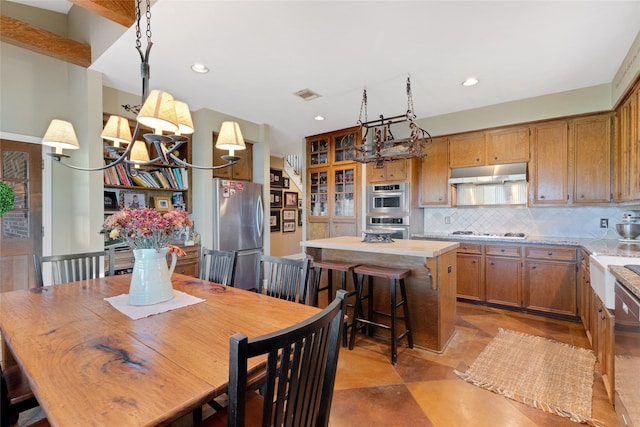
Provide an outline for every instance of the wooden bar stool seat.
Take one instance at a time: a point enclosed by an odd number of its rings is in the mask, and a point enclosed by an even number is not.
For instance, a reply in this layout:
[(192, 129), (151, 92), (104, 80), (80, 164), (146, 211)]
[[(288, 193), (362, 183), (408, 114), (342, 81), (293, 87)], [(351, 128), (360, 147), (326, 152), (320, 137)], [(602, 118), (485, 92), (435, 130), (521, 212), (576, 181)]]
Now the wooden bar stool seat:
[[(351, 326), (351, 334), (349, 344), (350, 351), (354, 347), (356, 334), (363, 326), (368, 328), (369, 335), (373, 334), (373, 327), (379, 327), (390, 331), (391, 337), (391, 363), (395, 365), (397, 361), (397, 345), (406, 335), (409, 348), (413, 348), (413, 342), (407, 296), (405, 284), (405, 278), (411, 274), (411, 270), (370, 265), (359, 265), (353, 270), (357, 278), (356, 293), (356, 300), (354, 314), (354, 319)], [(390, 313), (374, 311), (374, 279), (376, 277), (389, 280), (390, 306)], [(397, 319), (404, 320), (405, 330), (401, 334), (397, 333)], [(376, 316), (390, 317), (390, 324), (378, 323)], [(364, 276), (368, 276), (368, 290), (367, 295), (363, 296)], [(362, 301), (366, 299), (368, 303), (367, 317), (364, 316)], [(396, 314), (397, 308), (402, 306), (404, 318), (398, 318)], [(396, 287), (400, 287), (401, 301), (397, 302), (396, 293)]]

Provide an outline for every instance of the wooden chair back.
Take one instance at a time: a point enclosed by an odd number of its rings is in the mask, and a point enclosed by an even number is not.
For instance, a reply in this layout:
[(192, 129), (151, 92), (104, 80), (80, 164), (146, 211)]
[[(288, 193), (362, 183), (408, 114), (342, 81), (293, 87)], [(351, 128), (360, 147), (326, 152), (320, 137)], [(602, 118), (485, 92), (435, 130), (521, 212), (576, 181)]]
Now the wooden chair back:
[[(342, 331), (346, 291), (340, 289), (336, 298), (320, 313), (296, 325), (276, 332), (251, 339), (241, 333), (237, 333), (230, 338), (230, 359), (228, 426), (245, 426), (245, 406), (248, 388), (247, 360), (254, 357), (267, 355), (265, 382), (262, 389), (262, 426), (291, 426), (312, 427), (328, 425)], [(250, 425), (260, 425), (253, 420)]]
[(260, 292), (266, 293), (267, 295), (304, 304), (307, 303), (308, 280), (310, 273), (310, 260), (307, 258), (299, 260), (263, 255), (259, 259), (259, 273), (257, 279), (256, 289)]
[(233, 251), (223, 251), (203, 248), (202, 255), (200, 275), (200, 279), (228, 286), (233, 286), (233, 282), (235, 271), (237, 252)]
[(107, 259), (107, 265), (104, 272), (106, 276), (114, 275), (114, 258), (113, 249), (103, 251), (51, 256), (42, 256), (34, 255), (34, 261), (36, 281), (36, 285), (40, 287), (44, 286), (43, 271), (43, 266), (47, 264), (51, 264), (52, 274), (52, 285), (100, 277), (101, 269)]

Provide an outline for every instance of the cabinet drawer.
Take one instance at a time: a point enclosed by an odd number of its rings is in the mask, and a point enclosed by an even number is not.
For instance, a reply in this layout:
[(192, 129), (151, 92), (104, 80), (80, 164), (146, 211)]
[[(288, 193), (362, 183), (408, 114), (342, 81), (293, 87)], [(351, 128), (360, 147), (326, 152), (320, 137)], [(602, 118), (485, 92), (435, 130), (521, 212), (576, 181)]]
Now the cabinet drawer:
[(526, 258), (549, 259), (565, 261), (576, 261), (576, 250), (574, 249), (563, 248), (553, 247), (526, 247)]
[(457, 253), (461, 253), (480, 254), (482, 253), (482, 244), (474, 243), (460, 242), (460, 245), (457, 250)]
[(489, 255), (505, 256), (510, 257), (520, 257), (521, 253), (521, 246), (492, 245), (486, 245), (486, 254)]
[(174, 273), (181, 274), (189, 276), (198, 277), (200, 273), (199, 261), (190, 261), (192, 262), (186, 261), (188, 262), (178, 262), (174, 270)]

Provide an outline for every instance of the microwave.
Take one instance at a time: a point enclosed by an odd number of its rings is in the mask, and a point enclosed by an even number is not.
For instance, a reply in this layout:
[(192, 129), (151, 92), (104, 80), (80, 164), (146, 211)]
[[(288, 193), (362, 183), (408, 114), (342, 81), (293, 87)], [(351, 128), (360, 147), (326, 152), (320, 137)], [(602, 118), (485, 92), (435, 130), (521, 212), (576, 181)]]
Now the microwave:
[(367, 186), (367, 215), (385, 214), (386, 215), (391, 214), (408, 215), (410, 210), (409, 189), (409, 183), (397, 183), (393, 184), (385, 184), (371, 185)]

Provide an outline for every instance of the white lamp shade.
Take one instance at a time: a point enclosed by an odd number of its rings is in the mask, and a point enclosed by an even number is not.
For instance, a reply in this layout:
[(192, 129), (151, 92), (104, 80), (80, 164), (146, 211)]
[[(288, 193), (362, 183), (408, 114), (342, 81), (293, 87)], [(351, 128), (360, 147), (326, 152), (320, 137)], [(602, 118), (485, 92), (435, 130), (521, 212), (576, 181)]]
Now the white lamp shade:
[(238, 122), (225, 121), (222, 124), (216, 143), (216, 148), (224, 150), (234, 151), (235, 150), (242, 150), (246, 148), (244, 140)]
[(135, 163), (138, 162), (146, 162), (150, 161), (149, 154), (145, 142), (140, 140), (136, 140), (132, 148), (130, 156), (130, 160)]
[(167, 92), (157, 90), (153, 90), (146, 99), (137, 117), (137, 121), (141, 124), (149, 127), (155, 130), (156, 134), (160, 133), (164, 131), (169, 132), (174, 132), (178, 130), (178, 122), (176, 114), (175, 102), (173, 96)]
[(120, 143), (130, 143), (132, 138), (129, 123), (127, 119), (119, 116), (111, 115), (106, 124), (101, 135), (102, 139), (107, 139), (113, 141), (115, 146), (118, 147)]
[(78, 149), (79, 145), (73, 125), (67, 121), (57, 119), (53, 119), (50, 124), (42, 140), (42, 144), (60, 149)]
[(188, 105), (184, 102), (175, 100), (175, 107), (178, 124), (178, 129), (177, 133), (182, 135), (194, 133), (194, 127)]

